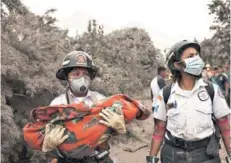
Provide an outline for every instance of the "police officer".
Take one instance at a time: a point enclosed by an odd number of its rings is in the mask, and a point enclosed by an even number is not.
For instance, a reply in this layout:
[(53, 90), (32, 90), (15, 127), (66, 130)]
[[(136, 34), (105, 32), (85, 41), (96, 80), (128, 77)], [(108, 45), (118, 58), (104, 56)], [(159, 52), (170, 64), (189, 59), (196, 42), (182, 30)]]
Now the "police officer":
[[(95, 77), (97, 72), (97, 68), (94, 64), (90, 55), (82, 51), (73, 51), (65, 56), (62, 63), (62, 67), (56, 72), (56, 77), (61, 80), (65, 80), (69, 83), (65, 94), (62, 94), (53, 100), (50, 105), (57, 105), (83, 102), (90, 107), (95, 103), (106, 98), (102, 94), (89, 90), (89, 86), (91, 82)], [(56, 153), (61, 157), (58, 157), (58, 163), (73, 163), (77, 162), (84, 163), (114, 163), (109, 156), (107, 150), (109, 150), (108, 142), (100, 145), (100, 147), (95, 150), (94, 153), (90, 153), (86, 156), (80, 159), (78, 158), (68, 158), (58, 152)], [(48, 152), (53, 150), (67, 139), (69, 135), (64, 135), (65, 128), (61, 127), (62, 126), (57, 126), (51, 129), (48, 124), (46, 127), (46, 130), (42, 148), (43, 152)], [(108, 113), (110, 116), (110, 122), (102, 121), (102, 124), (107, 125), (111, 127), (117, 132), (117, 127), (121, 130), (121, 126), (125, 126), (124, 121), (120, 120), (117, 115)], [(108, 155), (103, 156), (100, 160), (96, 159), (96, 156), (106, 154)], [(111, 124), (113, 120), (117, 122), (117, 125), (121, 124), (120, 126), (114, 126)]]
[[(230, 111), (228, 107), (223, 94), (217, 85), (205, 82), (201, 77), (201, 73), (204, 66), (204, 62), (200, 57), (200, 47), (197, 43), (184, 40), (177, 43), (172, 47), (167, 56), (167, 65), (174, 77), (174, 82), (171, 86), (167, 86), (161, 90), (156, 104), (154, 104), (154, 112), (153, 114), (155, 123), (155, 127), (152, 140), (152, 144), (149, 156), (146, 157), (148, 162), (155, 163), (160, 159), (156, 156), (161, 148), (161, 163), (220, 163), (220, 160), (218, 150), (219, 149), (218, 142), (218, 136), (216, 126), (218, 126), (222, 138), (228, 155), (230, 152), (230, 130), (229, 117)], [(213, 99), (212, 97), (207, 89), (209, 84), (214, 92)], [(169, 88), (169, 96), (166, 100), (166, 88)], [(214, 116), (215, 120), (218, 125), (214, 125), (212, 117)], [(161, 147), (163, 141), (163, 146)]]

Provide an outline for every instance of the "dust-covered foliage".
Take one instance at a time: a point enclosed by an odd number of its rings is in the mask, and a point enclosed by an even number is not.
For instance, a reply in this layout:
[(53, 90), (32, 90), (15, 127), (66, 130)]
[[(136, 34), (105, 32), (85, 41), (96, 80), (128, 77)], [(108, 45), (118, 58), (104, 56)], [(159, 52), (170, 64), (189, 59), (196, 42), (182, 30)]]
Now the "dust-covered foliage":
[(215, 31), (215, 33), (211, 39), (206, 39), (201, 43), (202, 49), (202, 56), (205, 60), (206, 62), (211, 64), (214, 65), (222, 64), (230, 58), (230, 1), (228, 0), (213, 0), (208, 6), (211, 14), (215, 16), (214, 20), (214, 24), (210, 27), (210, 29)]
[(73, 50), (82, 49), (92, 55), (95, 62), (99, 69), (97, 77), (92, 84), (92, 89), (96, 90), (108, 96), (117, 93), (126, 93), (134, 97), (144, 98), (145, 90), (148, 89), (150, 80), (155, 76), (156, 61), (155, 56), (158, 51), (154, 46), (148, 34), (143, 29), (133, 28), (118, 30), (106, 35), (104, 34), (103, 25), (98, 25), (96, 20), (90, 20), (88, 28), (85, 33), (72, 38), (68, 36), (68, 30), (62, 30), (55, 26), (56, 18), (51, 15), (56, 9), (50, 9), (42, 16), (37, 16), (27, 10), (20, 0), (1, 1), (1, 6), (6, 6), (6, 8), (1, 8), (1, 28), (2, 32), (1, 37), (1, 59), (2, 63), (1, 70), (1, 85), (2, 83), (1, 101), (2, 110), (1, 119), (2, 124), (1, 151), (2, 163), (27, 163), (32, 162), (34, 163), (45, 162), (45, 157), (43, 153), (29, 149), (23, 141), (22, 128), (29, 120), (29, 115), (32, 108), (49, 104), (52, 99), (59, 94), (64, 92), (64, 88), (63, 83), (59, 82), (55, 77), (55, 73), (60, 66), (62, 60), (65, 55)]
[[(151, 79), (155, 74), (155, 70), (156, 64), (155, 57), (156, 51), (148, 35), (144, 30), (135, 28), (126, 29), (115, 31), (105, 36), (100, 36), (97, 38), (90, 39), (88, 34), (83, 35), (80, 39), (80, 46), (84, 49), (88, 49), (94, 60), (99, 67), (100, 71), (98, 75), (100, 77), (95, 80), (93, 86), (98, 89), (105, 90), (106, 95), (110, 95), (114, 93), (119, 93), (134, 94), (138, 95), (142, 94), (144, 90), (143, 88), (147, 88)], [(83, 41), (84, 45), (82, 43)]]

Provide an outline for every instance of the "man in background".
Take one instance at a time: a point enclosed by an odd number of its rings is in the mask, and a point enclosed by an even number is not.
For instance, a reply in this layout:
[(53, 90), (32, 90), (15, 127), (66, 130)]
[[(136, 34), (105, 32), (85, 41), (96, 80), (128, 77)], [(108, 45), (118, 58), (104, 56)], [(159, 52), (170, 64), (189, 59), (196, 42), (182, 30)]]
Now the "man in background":
[(216, 66), (214, 66), (212, 72), (212, 76), (209, 78), (209, 82), (210, 81), (215, 84), (217, 84), (216, 81), (216, 77), (217, 77), (219, 73), (218, 72), (218, 67)]
[(207, 72), (207, 76), (209, 80), (213, 75), (212, 68), (211, 70), (211, 65), (210, 64), (206, 64), (206, 67), (205, 65)]
[(166, 68), (162, 66), (161, 66), (157, 68), (157, 71), (158, 75), (154, 78), (153, 79), (151, 82), (150, 86), (151, 88), (151, 96), (153, 103), (155, 103), (158, 97), (159, 93), (159, 92), (165, 85), (165, 81), (164, 79), (166, 75)]
[(223, 94), (225, 95), (226, 99), (228, 98), (229, 94), (229, 82), (228, 77), (224, 72), (224, 70), (222, 66), (220, 66), (222, 65), (218, 66), (218, 74), (216, 78), (216, 82), (219, 86)]
[(207, 73), (207, 68), (205, 67), (203, 67), (202, 72), (202, 78), (206, 81), (210, 80), (209, 79)]

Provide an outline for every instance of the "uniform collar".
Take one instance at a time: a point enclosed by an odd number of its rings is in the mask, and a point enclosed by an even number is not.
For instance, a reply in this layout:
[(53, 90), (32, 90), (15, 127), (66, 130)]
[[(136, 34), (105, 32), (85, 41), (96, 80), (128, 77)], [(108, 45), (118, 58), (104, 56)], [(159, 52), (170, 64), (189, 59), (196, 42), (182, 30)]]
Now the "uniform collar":
[(202, 87), (203, 87), (207, 86), (207, 82), (206, 84), (202, 78), (198, 79), (200, 80), (196, 80), (195, 84), (192, 90), (190, 91), (185, 90), (181, 89), (178, 83), (179, 82), (175, 82), (171, 90), (171, 93), (173, 93), (183, 96), (188, 97), (197, 90)]
[[(74, 103), (74, 99), (79, 97), (75, 97), (71, 91), (69, 90), (71, 89), (68, 89), (67, 94), (69, 98), (70, 102), (70, 103)], [(89, 89), (88, 92), (86, 96), (84, 97), (80, 97), (85, 99), (90, 97), (91, 96), (91, 92)]]

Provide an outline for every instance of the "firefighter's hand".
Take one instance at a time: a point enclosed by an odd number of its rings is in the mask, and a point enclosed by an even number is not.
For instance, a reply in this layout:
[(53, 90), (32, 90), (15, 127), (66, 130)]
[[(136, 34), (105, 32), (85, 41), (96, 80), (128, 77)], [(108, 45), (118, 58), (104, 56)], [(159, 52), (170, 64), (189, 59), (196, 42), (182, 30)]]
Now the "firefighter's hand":
[(63, 126), (50, 124), (48, 123), (46, 126), (45, 130), (45, 134), (43, 143), (42, 150), (43, 152), (47, 152), (52, 150), (54, 149), (65, 141), (68, 137), (68, 135), (64, 135), (65, 128)]
[(122, 110), (122, 108), (116, 108), (115, 111), (113, 111), (109, 108), (105, 108), (107, 109), (104, 109), (99, 113), (100, 117), (104, 120), (101, 120), (98, 122), (109, 127), (115, 130), (117, 133), (122, 134), (126, 133), (126, 130), (124, 118)]

